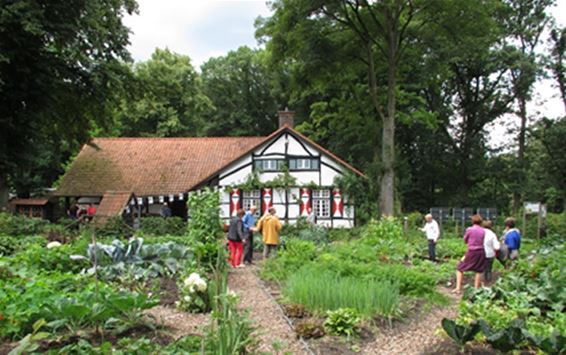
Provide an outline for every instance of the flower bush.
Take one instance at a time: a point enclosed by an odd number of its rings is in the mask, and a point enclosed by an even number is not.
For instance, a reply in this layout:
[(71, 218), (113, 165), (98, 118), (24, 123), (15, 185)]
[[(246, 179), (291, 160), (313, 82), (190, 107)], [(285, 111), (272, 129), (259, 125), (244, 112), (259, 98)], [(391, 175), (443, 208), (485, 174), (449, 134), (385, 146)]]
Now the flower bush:
[(182, 280), (179, 285), (179, 290), (180, 296), (177, 305), (180, 309), (194, 313), (205, 312), (209, 311), (211, 307), (210, 302), (210, 298), (208, 294), (208, 282), (200, 276), (198, 272), (192, 272), (190, 275)]

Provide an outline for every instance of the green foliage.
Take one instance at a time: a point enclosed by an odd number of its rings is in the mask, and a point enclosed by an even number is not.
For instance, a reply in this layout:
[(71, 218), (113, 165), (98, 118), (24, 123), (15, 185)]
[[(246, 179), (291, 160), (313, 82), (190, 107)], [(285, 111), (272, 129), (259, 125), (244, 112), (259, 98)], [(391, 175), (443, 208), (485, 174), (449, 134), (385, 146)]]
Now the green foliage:
[(186, 227), (185, 223), (182, 218), (178, 217), (170, 217), (166, 218), (160, 217), (145, 217), (141, 219), (140, 229), (144, 234), (157, 236), (170, 235), (178, 236), (186, 234)]
[(455, 321), (445, 318), (442, 321), (442, 326), (446, 333), (455, 341), (462, 347), (469, 341), (473, 340), (475, 336), (479, 333), (481, 329), (479, 323), (473, 323), (467, 326), (457, 325)]
[(360, 322), (360, 318), (358, 313), (355, 309), (347, 308), (340, 308), (333, 311), (327, 311), (327, 318), (324, 323), (324, 327), (328, 333), (336, 335), (345, 335), (349, 337), (357, 333), (358, 329), (358, 323)]
[(363, 280), (346, 277), (340, 277), (314, 269), (306, 267), (291, 275), (283, 294), (292, 302), (303, 304), (308, 310), (323, 312), (327, 310), (335, 310), (345, 307), (354, 309), (359, 313), (370, 317), (376, 314), (388, 318), (392, 318), (399, 314), (399, 289), (396, 285), (385, 282), (381, 283), (370, 280)]
[(46, 325), (45, 319), (41, 319), (33, 324), (33, 328), (32, 333), (28, 334), (21, 340), (19, 342), (17, 347), (10, 351), (8, 355), (17, 355), (31, 353), (39, 348), (39, 342), (49, 337), (49, 333), (45, 332), (40, 332), (41, 328)]
[[(309, 318), (311, 319), (306, 319), (296, 323), (295, 327), (295, 331), (298, 337), (305, 339), (315, 338), (319, 338), (325, 335), (325, 331), (324, 326), (322, 322), (315, 318)], [(334, 325), (329, 326), (333, 327)]]
[(105, 280), (127, 279), (142, 280), (164, 276), (169, 276), (174, 275), (183, 270), (194, 260), (193, 254), (188, 247), (171, 242), (167, 242), (158, 244), (144, 244), (143, 238), (131, 238), (126, 246), (119, 240), (115, 240), (110, 244), (97, 243), (88, 245), (87, 253), (87, 257), (79, 255), (73, 255), (71, 259), (81, 261), (87, 260), (92, 263), (91, 268), (87, 270), (87, 273), (94, 273), (94, 263), (96, 259), (97, 266), (96, 270), (101, 278)]
[(272, 88), (272, 81), (275, 73), (268, 69), (265, 58), (266, 54), (264, 50), (256, 50), (243, 46), (225, 55), (210, 59), (201, 66), (202, 73), (203, 91), (211, 99), (214, 109), (205, 112), (205, 132), (210, 136), (224, 135), (229, 131), (231, 136), (248, 136), (267, 135), (277, 128), (275, 114), (278, 108), (278, 104)]
[(266, 279), (276, 281), (284, 281), (291, 275), (309, 261), (315, 259), (317, 252), (317, 246), (312, 242), (295, 239), (291, 239), (285, 242), (285, 248), (279, 252), (277, 258), (271, 258), (267, 260), (261, 270), (261, 275)]
[(21, 216), (11, 214), (2, 212), (0, 215), (0, 234), (3, 234), (13, 236), (18, 236), (35, 235), (40, 234), (44, 231), (46, 226), (49, 225), (49, 221), (37, 218), (32, 218)]
[(211, 109), (211, 103), (208, 97), (203, 93), (201, 79), (191, 64), (189, 56), (174, 53), (168, 49), (161, 49), (157, 48), (148, 61), (136, 63), (133, 67), (133, 85), (134, 89), (131, 96), (123, 99), (115, 115), (121, 136), (130, 136), (170, 137), (183, 136), (192, 136), (201, 135), (204, 121), (203, 114)]
[(10, 236), (0, 235), (0, 256), (8, 256), (19, 252), (25, 250), (32, 245), (37, 245), (44, 246), (48, 242), (45, 238), (37, 236), (31, 237), (16, 237)]
[(211, 265), (216, 259), (217, 243), (222, 237), (222, 226), (219, 214), (219, 193), (208, 188), (198, 192), (189, 194), (188, 207), (190, 216), (190, 220), (188, 226), (188, 236), (195, 244), (195, 253), (197, 257), (197, 261), (205, 265)]
[(102, 237), (107, 237), (122, 238), (131, 236), (134, 232), (133, 228), (128, 225), (121, 216), (113, 216), (108, 219), (102, 226), (96, 228), (96, 232), (97, 236)]

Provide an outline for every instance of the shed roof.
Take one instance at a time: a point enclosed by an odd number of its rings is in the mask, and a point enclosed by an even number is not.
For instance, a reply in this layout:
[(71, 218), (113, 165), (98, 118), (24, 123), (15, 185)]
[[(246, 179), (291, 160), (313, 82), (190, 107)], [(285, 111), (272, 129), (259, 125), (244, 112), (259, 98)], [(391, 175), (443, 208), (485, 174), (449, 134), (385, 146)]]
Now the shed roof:
[(49, 199), (45, 198), (17, 198), (10, 201), (11, 204), (16, 205), (23, 206), (21, 205), (32, 206), (41, 206), (45, 205), (49, 203)]

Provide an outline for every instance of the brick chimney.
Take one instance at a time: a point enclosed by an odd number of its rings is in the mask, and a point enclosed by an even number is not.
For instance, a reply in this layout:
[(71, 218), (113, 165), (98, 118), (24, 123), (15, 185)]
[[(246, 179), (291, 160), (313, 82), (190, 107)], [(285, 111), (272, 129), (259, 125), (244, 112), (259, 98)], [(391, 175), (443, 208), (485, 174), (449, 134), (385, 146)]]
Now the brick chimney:
[(279, 122), (279, 128), (284, 127), (282, 126), (286, 125), (292, 128), (294, 127), (294, 118), (295, 112), (293, 111), (289, 111), (286, 107), (284, 111), (280, 111), (278, 112)]

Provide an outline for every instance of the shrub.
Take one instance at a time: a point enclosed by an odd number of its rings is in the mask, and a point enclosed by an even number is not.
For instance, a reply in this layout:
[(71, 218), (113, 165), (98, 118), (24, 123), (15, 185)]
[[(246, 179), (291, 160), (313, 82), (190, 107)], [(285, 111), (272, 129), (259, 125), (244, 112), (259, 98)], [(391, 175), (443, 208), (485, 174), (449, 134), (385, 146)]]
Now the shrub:
[(222, 225), (219, 214), (219, 193), (210, 189), (206, 189), (198, 193), (193, 193), (189, 194), (188, 207), (190, 218), (188, 225), (188, 231), (189, 237), (195, 244), (195, 253), (199, 263), (207, 265), (212, 265), (217, 257), (217, 243), (223, 237), (222, 229)]
[[(121, 216), (115, 216), (108, 219), (105, 224), (101, 226), (96, 228), (96, 232), (97, 236), (103, 237), (126, 238), (130, 237), (134, 231), (132, 227), (127, 224)], [(91, 226), (86, 226), (86, 228), (91, 228)]]
[(168, 235), (184, 235), (186, 231), (186, 225), (182, 218), (178, 217), (170, 217), (166, 218), (160, 217), (145, 217), (141, 219), (140, 227), (141, 231), (145, 234), (157, 236)]
[(401, 224), (394, 218), (390, 217), (385, 217), (379, 221), (372, 220), (366, 225), (365, 229), (362, 234), (363, 240), (368, 244), (375, 244), (375, 242), (384, 239), (392, 239), (401, 240), (403, 237), (403, 228)]
[(9, 256), (24, 250), (33, 245), (45, 246), (48, 241), (44, 238), (39, 236), (27, 237), (17, 237), (0, 235), (0, 256)]
[(338, 335), (345, 335), (349, 337), (357, 333), (358, 329), (358, 324), (360, 320), (358, 312), (354, 309), (348, 308), (340, 308), (334, 311), (327, 311), (327, 318), (324, 324), (325, 329), (331, 334)]
[(12, 236), (29, 235), (40, 234), (49, 223), (49, 221), (38, 218), (31, 218), (22, 216), (14, 215), (7, 213), (0, 213), (0, 234), (3, 234)]
[(338, 277), (326, 272), (318, 272), (314, 269), (306, 267), (291, 276), (284, 291), (285, 296), (292, 302), (302, 304), (309, 310), (322, 312), (346, 307), (355, 309), (358, 313), (370, 316), (377, 314), (387, 317), (392, 317), (397, 314), (399, 303), (399, 290), (397, 286), (388, 282), (379, 283), (372, 280), (364, 280), (348, 277)]

